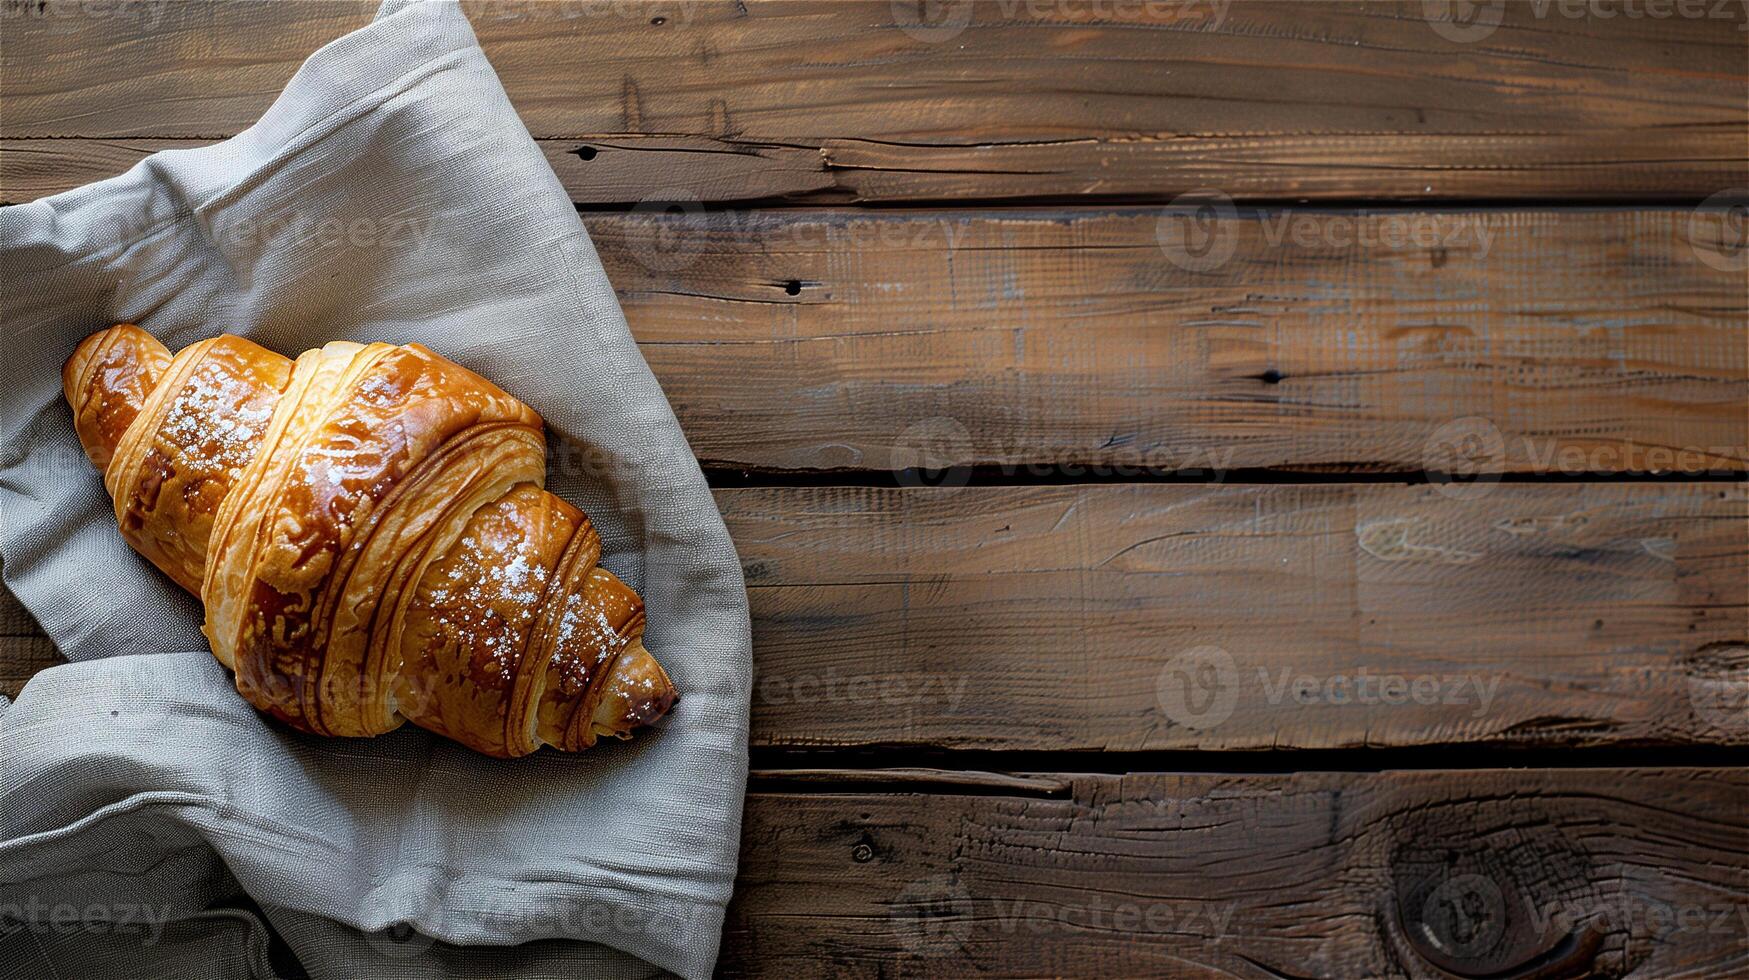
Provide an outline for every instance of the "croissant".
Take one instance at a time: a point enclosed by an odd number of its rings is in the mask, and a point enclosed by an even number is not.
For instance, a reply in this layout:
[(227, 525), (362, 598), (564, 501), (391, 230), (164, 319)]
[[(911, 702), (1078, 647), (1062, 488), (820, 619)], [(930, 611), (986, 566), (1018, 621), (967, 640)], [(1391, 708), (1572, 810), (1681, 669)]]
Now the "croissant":
[(103, 474), (126, 542), (205, 604), (204, 632), (217, 659), (234, 673), (237, 690), (256, 708), (298, 729), (325, 736), (373, 736), (411, 722), (489, 755), (516, 758), (547, 745), (568, 753), (589, 748), (602, 736), (622, 737), (665, 714), (678, 697), (668, 676), (642, 643), (646, 615), (639, 594), (599, 565), (600, 538), (583, 512), (545, 491), (543, 419), (497, 386), (422, 346), (334, 342), (291, 359), (229, 334), (190, 345), (174, 355), (138, 326), (121, 323), (84, 339), (63, 367), (63, 386), (84, 451)]

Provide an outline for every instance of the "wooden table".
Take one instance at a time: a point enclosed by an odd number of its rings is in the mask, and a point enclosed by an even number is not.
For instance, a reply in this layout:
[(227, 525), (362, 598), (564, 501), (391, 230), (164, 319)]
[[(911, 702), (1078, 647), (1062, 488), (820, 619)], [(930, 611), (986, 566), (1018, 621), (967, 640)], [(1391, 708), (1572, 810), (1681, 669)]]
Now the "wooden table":
[[(477, 2), (468, 12), (513, 101), (582, 211), (633, 328), (708, 473), (743, 559), (752, 601), (757, 669), (741, 879), (723, 944), (723, 972), (789, 975), (1720, 976), (1749, 973), (1749, 485), (1749, 228), (1724, 191), (1749, 187), (1749, 37), (1741, 4), (1090, 2)], [(5, 0), (0, 198), (23, 201), (117, 172), (154, 150), (224, 139), (256, 119), (310, 50), (368, 20), (371, 2), (93, 4)], [(0, 612), (8, 691), (56, 656), (14, 602)]]

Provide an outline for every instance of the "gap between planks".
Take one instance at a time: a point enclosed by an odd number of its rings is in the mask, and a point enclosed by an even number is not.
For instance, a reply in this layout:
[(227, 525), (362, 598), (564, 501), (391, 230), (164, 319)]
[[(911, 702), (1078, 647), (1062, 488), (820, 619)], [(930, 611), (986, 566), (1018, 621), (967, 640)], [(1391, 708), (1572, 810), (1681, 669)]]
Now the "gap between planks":
[[(1569, 163), (1572, 158), (1611, 153), (1619, 134), (1589, 133), (1477, 137), (1453, 135), (1306, 137), (1285, 135), (1238, 139), (1215, 135), (1042, 148), (959, 146), (909, 149), (908, 157), (936, 157), (935, 169), (860, 169), (842, 162), (857, 155), (850, 149), (773, 148), (751, 153), (716, 138), (605, 134), (535, 141), (578, 209), (591, 212), (671, 201), (714, 207), (857, 206), (879, 209), (1147, 204), (1158, 205), (1212, 189), (1247, 205), (1357, 207), (1465, 206), (1690, 207), (1729, 187), (1749, 183), (1749, 161), (1729, 155), (1728, 136), (1709, 128), (1663, 131), (1657, 160)], [(166, 138), (0, 138), (0, 204), (32, 201), (122, 173), (152, 153), (208, 145), (215, 139)], [(1037, 157), (1036, 169), (997, 178), (974, 169), (972, 161), (992, 156)], [(1461, 164), (1466, 155), (1499, 152), (1501, 144), (1525, 159), (1513, 169)], [(1327, 145), (1312, 151), (1318, 162), (1298, 162), (1310, 138)]]

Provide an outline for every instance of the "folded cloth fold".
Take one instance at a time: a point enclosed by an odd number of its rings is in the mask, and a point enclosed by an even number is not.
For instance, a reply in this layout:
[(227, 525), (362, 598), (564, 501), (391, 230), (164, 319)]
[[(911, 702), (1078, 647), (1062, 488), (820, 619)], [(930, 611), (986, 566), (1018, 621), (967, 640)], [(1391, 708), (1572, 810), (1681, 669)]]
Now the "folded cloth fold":
[[(0, 212), (6, 358), (0, 359), (0, 573), (71, 662), (39, 673), (0, 715), (0, 975), (83, 975), (113, 962), (131, 976), (271, 976), (270, 928), (312, 977), (709, 974), (734, 880), (746, 762), (751, 635), (739, 562), (692, 453), (631, 336), (578, 214), (515, 113), (462, 12), (446, 0), (388, 0), (373, 23), (316, 51), (257, 125), (220, 144), (153, 154), (124, 175)], [(290, 355), (332, 340), (421, 342), (492, 380), (541, 412), (557, 445), (547, 487), (587, 511), (603, 537), (603, 563), (646, 597), (649, 641), (685, 696), (656, 731), (583, 754), (496, 761), (409, 727), (376, 739), (328, 741), (268, 723), (238, 696), (199, 632), (199, 606), (121, 542), (99, 474), (83, 457), (60, 393), (60, 365), (83, 335), (117, 321), (137, 322), (173, 349), (228, 331)]]

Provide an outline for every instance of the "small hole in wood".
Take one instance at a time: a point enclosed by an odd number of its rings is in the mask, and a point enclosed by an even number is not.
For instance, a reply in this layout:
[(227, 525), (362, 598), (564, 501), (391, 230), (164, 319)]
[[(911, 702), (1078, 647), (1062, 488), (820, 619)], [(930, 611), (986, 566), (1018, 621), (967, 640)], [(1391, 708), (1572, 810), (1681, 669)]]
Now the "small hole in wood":
[(792, 297), (800, 294), (802, 287), (802, 283), (798, 280), (791, 279), (787, 282), (784, 287), (785, 292)]
[(1283, 375), (1277, 370), (1272, 368), (1263, 372), (1256, 377), (1268, 384), (1277, 384), (1283, 379)]
[(654, 26), (660, 26), (666, 23), (666, 17), (662, 16), (656, 16), (651, 19), (650, 23)]
[(593, 147), (586, 146), (576, 149), (575, 153), (581, 160), (586, 161), (593, 160), (597, 154), (597, 150)]

